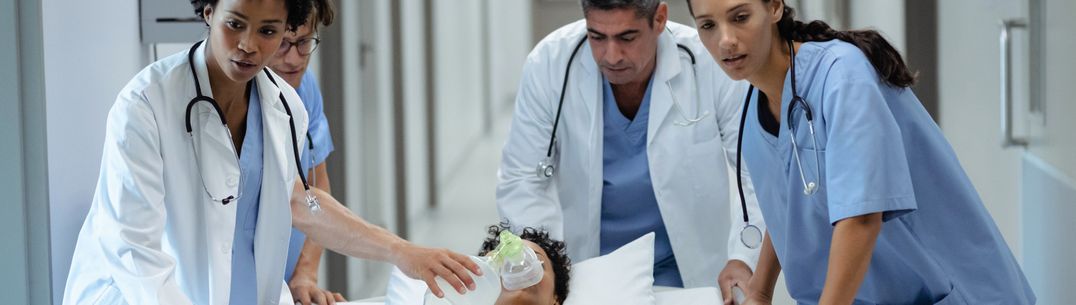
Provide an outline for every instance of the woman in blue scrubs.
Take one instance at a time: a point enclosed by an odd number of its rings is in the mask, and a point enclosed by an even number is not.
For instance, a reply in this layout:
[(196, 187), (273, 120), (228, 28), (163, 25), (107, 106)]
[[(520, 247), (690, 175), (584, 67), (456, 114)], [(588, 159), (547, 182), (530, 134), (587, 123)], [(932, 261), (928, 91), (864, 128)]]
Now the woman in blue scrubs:
[(749, 304), (769, 304), (777, 277), (783, 269), (790, 294), (799, 304), (1032, 304), (1036, 301), (1025, 277), (941, 131), (909, 88), (915, 80), (896, 50), (875, 31), (835, 31), (821, 21), (806, 23), (795, 21), (793, 11), (780, 0), (688, 0), (702, 41), (732, 79), (746, 79), (753, 85), (746, 100), (741, 139), (743, 159), (752, 178), (759, 203), (768, 227), (756, 273), (746, 288)]

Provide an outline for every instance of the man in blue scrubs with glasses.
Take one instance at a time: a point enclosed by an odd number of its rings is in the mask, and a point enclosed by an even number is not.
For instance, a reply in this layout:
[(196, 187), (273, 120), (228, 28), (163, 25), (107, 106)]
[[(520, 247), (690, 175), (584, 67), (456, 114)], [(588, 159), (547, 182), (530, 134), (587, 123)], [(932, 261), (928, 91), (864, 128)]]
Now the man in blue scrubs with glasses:
[[(583, 0), (584, 19), (562, 27), (543, 39), (527, 57), (516, 102), (516, 109), (508, 140), (504, 147), (497, 191), (498, 207), (502, 217), (516, 229), (527, 226), (544, 228), (567, 243), (570, 257), (576, 262), (608, 253), (648, 233), (655, 232), (654, 285), (678, 287), (720, 286), (726, 296), (732, 286), (745, 286), (759, 252), (741, 241), (739, 232), (744, 226), (739, 201), (731, 201), (729, 167), (735, 154), (741, 100), (748, 84), (730, 80), (707, 54), (694, 29), (667, 21), (668, 5), (657, 0)], [(765, 228), (748, 182), (748, 211), (753, 225)]]
[[(312, 54), (320, 43), (319, 27), (332, 25), (336, 13), (329, 0), (316, 0), (311, 16), (306, 24), (284, 34), (284, 38), (280, 47), (269, 66), (295, 89), (302, 100), (309, 117), (307, 139), (309, 144), (302, 152), (302, 166), (312, 187), (331, 193), (330, 182), (325, 161), (334, 148), (327, 119), (324, 112), (323, 99), (318, 81), (308, 69)], [(333, 304), (346, 300), (341, 294), (321, 289), (318, 285), (318, 271), (324, 248), (306, 237), (300, 230), (293, 228), (289, 248), (284, 278), (296, 303), (301, 305), (320, 304)]]

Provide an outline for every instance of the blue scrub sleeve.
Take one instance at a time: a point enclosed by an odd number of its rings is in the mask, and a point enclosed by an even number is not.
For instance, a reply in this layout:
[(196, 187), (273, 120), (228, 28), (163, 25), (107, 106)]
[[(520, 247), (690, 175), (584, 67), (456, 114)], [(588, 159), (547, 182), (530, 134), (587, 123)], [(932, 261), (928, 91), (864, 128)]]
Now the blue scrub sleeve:
[(823, 107), (823, 118), (826, 124), (825, 177), (829, 215), (831, 224), (847, 218), (869, 214), (883, 212), (883, 220), (887, 221), (917, 209), (902, 133), (882, 92), (884, 84), (874, 68), (864, 56), (845, 56), (834, 62), (827, 81), (834, 84), (827, 85)]
[(313, 164), (321, 164), (334, 149), (332, 138), (329, 130), (329, 126), (325, 115), (322, 96), (319, 85), (311, 72), (307, 72), (304, 76), (302, 83), (299, 90), (310, 118), (309, 123), (309, 133), (313, 144), (314, 142)]

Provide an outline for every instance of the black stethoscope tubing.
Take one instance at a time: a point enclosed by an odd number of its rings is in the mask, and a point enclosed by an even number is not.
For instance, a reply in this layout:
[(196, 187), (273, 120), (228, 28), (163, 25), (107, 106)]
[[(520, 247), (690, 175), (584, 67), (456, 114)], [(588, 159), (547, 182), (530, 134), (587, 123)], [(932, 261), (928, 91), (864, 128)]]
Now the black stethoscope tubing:
[[(188, 62), (194, 81), (197, 96), (191, 99), (188, 103), (185, 114), (185, 122), (186, 132), (190, 135), (193, 131), (191, 120), (191, 113), (194, 106), (200, 102), (208, 102), (217, 113), (223, 125), (227, 126), (226, 119), (219, 105), (214, 99), (203, 94), (200, 86), (200, 82), (194, 64), (194, 55), (197, 49), (204, 41), (199, 41), (192, 46), (188, 54)], [(279, 96), (285, 111), (289, 118), (289, 123), (292, 148), (294, 161), (305, 191), (309, 194), (310, 190), (310, 186), (307, 180), (306, 175), (303, 171), (298, 145), (296, 128), (292, 112), (282, 91)], [(273, 85), (279, 87), (274, 78), (266, 67), (263, 71)], [(228, 198), (223, 199), (222, 203), (226, 205), (237, 197), (233, 196)], [(310, 149), (313, 150), (313, 143), (310, 143)], [(309, 132), (306, 137), (310, 138)]]
[[(549, 142), (546, 155), (545, 160), (539, 163), (538, 170), (538, 175), (547, 178), (552, 177), (554, 170), (554, 166), (552, 163), (553, 152), (556, 141), (556, 135), (559, 125), (559, 121), (561, 117), (566, 92), (570, 77), (571, 66), (577, 54), (589, 38), (584, 35), (576, 45), (573, 50), (567, 62), (562, 83), (562, 87), (559, 96), (557, 109)], [(685, 52), (689, 57), (693, 67), (696, 63), (696, 59), (694, 53), (687, 47), (682, 44), (677, 44), (677, 47)]]
[[(740, 198), (744, 222), (749, 224), (749, 218), (742, 180), (742, 147), (745, 123), (746, 121), (750, 103), (755, 87), (750, 85), (746, 96), (742, 112), (737, 147), (737, 182), (739, 197)], [(813, 112), (810, 107), (806, 102), (798, 93), (796, 82), (795, 61), (795, 53), (793, 41), (789, 40), (788, 43), (790, 51), (790, 78), (793, 97), (788, 108), (786, 122), (791, 131), (793, 127), (792, 123), (792, 112), (796, 104), (800, 104), (804, 110), (804, 114), (809, 124), (813, 121)]]

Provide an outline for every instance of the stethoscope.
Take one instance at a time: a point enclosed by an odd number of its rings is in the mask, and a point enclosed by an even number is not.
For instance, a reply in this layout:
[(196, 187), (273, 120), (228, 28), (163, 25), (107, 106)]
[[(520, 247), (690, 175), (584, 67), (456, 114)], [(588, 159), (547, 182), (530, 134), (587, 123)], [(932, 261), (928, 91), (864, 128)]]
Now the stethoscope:
[[(188, 54), (188, 62), (194, 81), (197, 96), (191, 99), (186, 108), (185, 119), (186, 131), (194, 148), (195, 164), (201, 164), (197, 148), (194, 144), (191, 114), (193, 107), (200, 102), (206, 102), (213, 106), (224, 127), (228, 129), (225, 117), (218, 103), (212, 98), (204, 95), (200, 88), (200, 82), (194, 66), (194, 55), (197, 49), (204, 41), (199, 41), (192, 46)], [(282, 91), (279, 97), (289, 118), (289, 122), (294, 160), (305, 191), (307, 206), (314, 215), (322, 212), (319, 201), (312, 193), (301, 163), (294, 120), (289, 106)], [(218, 201), (225, 205), (242, 197), (243, 182), (245, 178), (241, 174), (237, 194), (225, 196), (220, 198), (214, 196), (205, 184), (206, 179), (200, 169), (199, 171), (202, 176), (203, 188), (213, 201)], [(233, 147), (235, 162), (239, 165), (239, 156), (230, 132), (228, 132), (229, 144)], [(273, 85), (279, 87), (267, 68), (263, 68), (263, 71)], [(313, 150), (312, 142), (308, 148)], [(311, 137), (307, 133), (308, 140)]]
[[(818, 179), (821, 172), (819, 148), (815, 130), (813, 126), (814, 117), (812, 109), (808, 104), (798, 93), (795, 77), (795, 51), (793, 43), (790, 39), (788, 43), (790, 52), (790, 77), (793, 96), (786, 115), (786, 124), (790, 131), (790, 136), (794, 158), (803, 184), (803, 193), (809, 196), (815, 194), (820, 186)], [(755, 89), (753, 85), (749, 87), (742, 112), (737, 147), (737, 183), (743, 216), (744, 227), (741, 231), (741, 242), (749, 248), (754, 249), (761, 245), (762, 235), (760, 228), (749, 223), (749, 218), (742, 180), (742, 146), (744, 134), (744, 128), (752, 95)], [(794, 112), (797, 108), (802, 109), (807, 122), (809, 133), (815, 148), (816, 166), (816, 174), (815, 181), (808, 181), (802, 166), (796, 139), (796, 125), (794, 121)]]
[[(548, 179), (554, 176), (555, 172), (555, 157), (554, 153), (557, 139), (556, 135), (562, 112), (567, 86), (569, 82), (571, 67), (575, 57), (584, 44), (588, 40), (585, 35), (577, 44), (570, 56), (565, 69), (565, 75), (559, 97), (558, 105), (552, 131), (551, 133), (546, 155), (538, 164), (536, 169), (536, 173), (539, 178)], [(683, 120), (673, 123), (679, 126), (690, 126), (702, 120), (711, 114), (708, 110), (700, 114), (698, 113), (701, 108), (701, 102), (698, 96), (697, 90), (694, 90), (696, 105), (696, 114), (694, 118), (690, 118), (684, 113), (676, 96), (676, 94), (672, 94), (674, 106), (677, 110)], [(695, 56), (689, 48), (681, 44), (677, 44), (678, 48), (686, 53), (690, 59), (693, 73), (697, 78), (696, 63)]]

